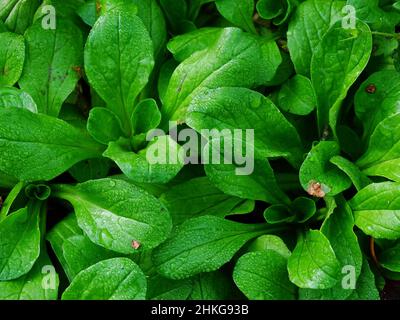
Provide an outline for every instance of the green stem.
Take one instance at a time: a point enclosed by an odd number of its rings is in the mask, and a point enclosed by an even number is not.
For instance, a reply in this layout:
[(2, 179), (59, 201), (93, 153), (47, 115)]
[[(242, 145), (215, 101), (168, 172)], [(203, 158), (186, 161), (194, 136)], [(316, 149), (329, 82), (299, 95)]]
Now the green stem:
[(387, 37), (389, 38), (393, 38), (399, 40), (400, 40), (400, 34), (394, 33), (389, 33), (373, 31), (370, 33), (377, 36)]
[(4, 220), (6, 218), (13, 203), (21, 191), (24, 187), (25, 186), (25, 182), (21, 181), (19, 182), (18, 182), (10, 192), (4, 202), (0, 212), (0, 222)]

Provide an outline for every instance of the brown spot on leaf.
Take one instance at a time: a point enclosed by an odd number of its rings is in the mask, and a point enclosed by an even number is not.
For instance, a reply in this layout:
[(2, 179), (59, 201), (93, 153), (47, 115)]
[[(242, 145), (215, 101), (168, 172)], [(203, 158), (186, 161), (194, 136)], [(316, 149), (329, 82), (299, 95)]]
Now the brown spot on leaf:
[(131, 245), (133, 249), (137, 250), (140, 246), (141, 245), (139, 241), (135, 240), (132, 240), (132, 241)]
[(369, 94), (374, 94), (376, 91), (376, 86), (374, 84), (370, 84), (366, 87), (365, 91)]
[(73, 66), (72, 69), (76, 72), (79, 77), (83, 77), (83, 71), (81, 66)]
[(311, 181), (307, 190), (308, 194), (319, 198), (323, 198), (326, 194), (321, 183), (315, 181)]
[(102, 6), (99, 1), (96, 1), (96, 11), (97, 15), (101, 15), (100, 14), (102, 7)]

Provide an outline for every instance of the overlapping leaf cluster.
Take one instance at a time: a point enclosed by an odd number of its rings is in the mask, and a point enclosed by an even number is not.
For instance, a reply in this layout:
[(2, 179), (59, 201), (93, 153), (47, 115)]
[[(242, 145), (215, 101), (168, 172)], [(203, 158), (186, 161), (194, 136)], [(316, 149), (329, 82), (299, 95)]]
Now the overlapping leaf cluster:
[[(385, 286), (400, 277), (400, 77), (397, 26), (400, 22), (400, 2), (393, 0), (141, 0), (9, 0), (0, 3), (0, 299), (378, 299)], [(236, 175), (239, 163), (184, 165), (182, 157), (173, 163), (151, 163), (146, 155), (151, 148), (180, 154), (183, 144), (167, 132), (149, 143), (145, 137), (152, 129), (167, 129), (170, 120), (179, 123), (177, 130), (230, 129), (254, 129), (254, 172), (249, 175)], [(56, 29), (46, 28), (52, 6), (56, 15)]]

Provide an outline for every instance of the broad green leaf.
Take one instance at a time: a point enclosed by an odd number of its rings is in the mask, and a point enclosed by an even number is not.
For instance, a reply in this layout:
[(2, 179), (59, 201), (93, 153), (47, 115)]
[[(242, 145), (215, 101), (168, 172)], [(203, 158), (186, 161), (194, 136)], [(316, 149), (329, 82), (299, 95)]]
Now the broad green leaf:
[(397, 182), (400, 182), (400, 113), (389, 117), (380, 122), (376, 127), (370, 139), (368, 148), (364, 155), (357, 161), (357, 165), (362, 168), (365, 174), (371, 176), (379, 176), (388, 178)]
[(400, 244), (396, 244), (396, 245), (383, 251), (383, 252), (379, 254), (379, 261), (380, 265), (384, 267), (384, 268), (394, 272), (400, 272)]
[[(321, 229), (322, 233), (327, 237), (333, 249), (340, 264), (340, 267), (342, 271), (342, 279), (348, 274), (342, 270), (347, 270), (347, 268), (354, 268), (354, 273), (348, 275), (358, 278), (361, 272), (363, 261), (362, 253), (356, 235), (353, 230), (354, 226), (354, 220), (351, 210), (348, 205), (344, 200), (339, 200), (338, 206), (324, 223)], [(343, 300), (349, 297), (353, 292), (353, 290), (344, 288), (341, 280), (337, 285), (332, 288), (324, 290), (302, 289), (300, 291), (300, 298), (305, 299), (334, 300)]]
[(1, 42), (0, 51), (0, 86), (13, 86), (19, 79), (22, 73), (24, 63), (25, 55), (25, 46), (23, 37), (9, 32), (0, 33), (0, 44)]
[(0, 108), (7, 107), (21, 108), (26, 109), (34, 113), (37, 113), (37, 107), (31, 96), (27, 93), (23, 91), (13, 87), (4, 87), (0, 89)]
[(343, 157), (339, 156), (333, 156), (329, 161), (343, 171), (351, 180), (354, 185), (358, 191), (367, 186), (371, 181), (367, 178), (365, 174), (361, 172), (357, 165)]
[(19, 0), (13, 8), (8, 16), (5, 20), (5, 25), (9, 30), (19, 34), (24, 34), (25, 30), (32, 24), (35, 12), (39, 6), (41, 2), (40, 0)]
[(254, 159), (254, 171), (249, 175), (238, 175), (237, 173), (239, 168), (234, 165), (224, 164), (206, 165), (205, 169), (207, 176), (216, 187), (225, 193), (234, 196), (245, 199), (256, 200), (260, 200), (272, 204), (290, 203), (288, 196), (281, 190), (276, 181), (274, 173), (268, 161)]
[(354, 198), (350, 201), (350, 205), (354, 213), (355, 219), (355, 224), (365, 233), (375, 238), (392, 239), (396, 239), (400, 238), (400, 184), (392, 182), (379, 183), (371, 184), (357, 193)]
[(218, 10), (222, 16), (235, 25), (249, 32), (257, 33), (252, 20), (255, 6), (254, 0), (216, 0), (216, 5)]
[(287, 268), (287, 258), (272, 250), (265, 250), (267, 251), (251, 252), (246, 254), (239, 258), (235, 266), (233, 273), (233, 280), (239, 288), (249, 299), (256, 300), (294, 300), (296, 297), (296, 288), (289, 280)]
[(214, 216), (224, 217), (231, 214), (241, 213), (237, 211), (246, 200), (237, 197), (233, 197), (225, 194), (214, 186), (207, 177), (199, 177), (184, 182), (171, 188), (160, 197), (160, 199), (165, 205), (171, 215), (174, 225), (179, 224), (190, 218), (192, 218), (204, 215), (216, 215)]
[(342, 18), (341, 10), (345, 4), (345, 1), (328, 0), (308, 0), (300, 4), (289, 24), (289, 28), (287, 34), (288, 44), (288, 48), (297, 73), (309, 77), (310, 75), (311, 59), (316, 49), (330, 27), (338, 20)]
[(147, 285), (145, 276), (138, 266), (134, 262), (127, 258), (115, 258), (101, 261), (82, 271), (76, 276), (68, 288), (64, 292), (62, 296), (62, 300), (141, 300), (145, 299)]
[(96, 0), (88, 0), (77, 9), (77, 13), (86, 24), (92, 27), (96, 21), (97, 20), (96, 7)]
[(147, 291), (147, 295), (146, 299), (151, 300), (187, 300), (189, 297), (193, 289), (193, 284), (191, 279), (178, 280), (174, 280), (168, 279), (157, 274), (148, 278)]
[(64, 240), (62, 246), (63, 256), (68, 267), (68, 274), (70, 281), (81, 271), (100, 261), (115, 257), (117, 254), (111, 251), (109, 251), (95, 244), (89, 240), (86, 236), (82, 235), (74, 235)]
[[(58, 297), (58, 289), (59, 281), (57, 273), (49, 275), (49, 272), (54, 272), (54, 267), (46, 252), (42, 252), (30, 271), (26, 274), (14, 280), (4, 281), (0, 281), (0, 299), (5, 300), (56, 300)], [(48, 276), (48, 281), (44, 278)]]
[(193, 288), (189, 298), (189, 300), (226, 300), (230, 298), (234, 295), (233, 289), (234, 285), (232, 283), (231, 277), (226, 275), (221, 271), (215, 271), (213, 272), (201, 273), (197, 275), (192, 278)]
[(182, 26), (183, 21), (187, 19), (188, 7), (188, 3), (184, 0), (160, 0), (160, 4), (166, 17), (174, 32), (177, 32)]
[(311, 195), (319, 197), (323, 197), (326, 195), (332, 196), (340, 193), (350, 187), (351, 181), (344, 172), (330, 162), (330, 159), (339, 154), (340, 150), (338, 144), (333, 141), (321, 141), (314, 147), (311, 150), (307, 156), (301, 167), (299, 176), (302, 187)]
[(79, 235), (83, 235), (83, 232), (78, 225), (75, 214), (71, 213), (66, 217), (58, 223), (47, 233), (46, 238), (50, 243), (52, 249), (65, 272), (68, 278), (72, 281), (73, 275), (73, 271), (67, 263), (64, 257), (62, 248), (63, 244), (68, 238), (73, 237)]
[(218, 217), (210, 216), (201, 216), (203, 217), (193, 218), (186, 221), (176, 230), (168, 240), (155, 249), (153, 259), (159, 273), (164, 276), (173, 279), (181, 279), (189, 277), (202, 272), (208, 272), (216, 270), (226, 263), (231, 260), (233, 256), (247, 241), (260, 235), (268, 232), (268, 227), (261, 225), (248, 225), (230, 221)]
[(94, 158), (100, 155), (102, 151), (101, 146), (94, 141), (79, 130), (61, 120), (42, 114), (35, 114), (27, 110), (16, 108), (0, 108), (0, 167), (3, 172), (24, 181), (29, 181), (50, 180), (64, 172), (77, 162), (87, 159)]
[(140, 245), (139, 249), (152, 249), (166, 239), (171, 229), (171, 219), (166, 209), (156, 198), (132, 184), (118, 179), (106, 178), (107, 179), (93, 180), (75, 186), (59, 185), (54, 187), (54, 195), (70, 201), (74, 207), (79, 225), (92, 242), (113, 251), (130, 254), (136, 251), (132, 244), (135, 240)]
[(32, 268), (40, 253), (39, 209), (29, 206), (8, 215), (0, 224), (0, 245), (1, 249), (0, 254), (0, 281), (16, 279), (28, 273)]
[(400, 113), (400, 75), (397, 71), (391, 70), (383, 70), (373, 74), (361, 85), (354, 98), (355, 110), (357, 116), (362, 122), (364, 128), (364, 132), (363, 136), (364, 140), (368, 140), (378, 124), (383, 120), (390, 116)]
[(90, 180), (105, 178), (108, 174), (112, 166), (111, 161), (105, 158), (99, 158), (85, 160), (78, 163), (71, 167), (68, 171), (71, 176), (78, 182), (84, 182)]
[(13, 8), (17, 3), (20, 0), (10, 0), (12, 1), (5, 0), (4, 2), (4, 0), (0, 2), (0, 19), (3, 20), (9, 15)]
[(132, 129), (133, 133), (137, 135), (137, 134), (146, 133), (152, 129), (157, 128), (161, 121), (161, 114), (158, 108), (157, 103), (154, 99), (145, 99), (140, 102), (135, 108), (131, 117)]
[(265, 83), (272, 79), (278, 67), (282, 60), (278, 47), (274, 41), (260, 39), (236, 28), (225, 28), (219, 38), (213, 45), (204, 50), (196, 52), (178, 66), (171, 77), (167, 91), (165, 95), (162, 111), (164, 123), (169, 120), (181, 122), (185, 120), (187, 107), (200, 90), (205, 88), (212, 89), (218, 88), (222, 86), (229, 87), (255, 87)]
[(144, 149), (136, 153), (132, 151), (126, 140), (121, 139), (116, 142), (111, 142), (103, 155), (114, 161), (125, 175), (131, 180), (135, 182), (146, 183), (166, 183), (175, 177), (182, 168), (184, 164), (184, 158), (183, 149), (169, 136), (158, 136)]
[(279, 106), (285, 111), (293, 114), (300, 115), (306, 115), (312, 112), (315, 108), (317, 104), (316, 98), (313, 86), (308, 78), (301, 75), (296, 75), (285, 83), (283, 85), (279, 93)]
[(357, 18), (369, 24), (376, 30), (382, 31), (393, 32), (395, 27), (400, 21), (400, 13), (395, 11), (394, 8), (382, 7), (389, 1), (371, 0), (366, 1), (360, 0), (347, 0), (347, 4), (353, 6), (352, 10), (357, 14)]
[(156, 0), (134, 0), (133, 2), (137, 7), (138, 10), (137, 15), (141, 19), (145, 26), (148, 31), (153, 43), (154, 49), (154, 56), (156, 60), (161, 59), (162, 54), (164, 53), (164, 49), (167, 38), (167, 33), (166, 24), (163, 13)]
[(93, 27), (89, 35), (85, 48), (85, 70), (90, 83), (103, 100), (107, 103), (107, 107), (115, 113), (121, 121), (124, 133), (128, 135), (131, 133), (130, 122), (130, 118), (133, 111), (136, 98), (146, 85), (154, 65), (153, 52), (153, 46), (149, 34), (140, 18), (127, 11), (112, 10), (106, 13), (99, 18)]
[(349, 300), (380, 300), (379, 292), (376, 286), (375, 281), (375, 277), (369, 266), (368, 262), (366, 258), (364, 258), (361, 273), (358, 279), (356, 284), (356, 288), (348, 299)]
[(82, 58), (83, 45), (82, 32), (71, 22), (66, 20), (58, 19), (57, 26), (55, 30), (43, 28), (40, 22), (34, 24), (25, 32), (26, 50), (26, 59), (22, 75), (19, 81), (20, 88), (30, 94), (38, 106), (38, 111), (53, 116), (58, 116), (63, 103), (74, 89), (81, 76)]
[[(222, 136), (225, 144), (231, 143), (235, 153), (243, 154), (244, 147), (246, 153), (254, 153), (255, 158), (261, 159), (266, 158), (285, 157), (293, 166), (298, 167), (302, 161), (303, 146), (296, 130), (271, 101), (260, 93), (243, 88), (234, 88), (225, 87), (211, 90), (204, 90), (192, 100), (189, 107), (186, 121), (188, 125), (200, 133), (213, 144), (218, 143)], [(215, 137), (211, 134), (213, 129), (217, 129), (221, 134)], [(212, 136), (204, 136), (203, 131), (208, 134)], [(240, 131), (240, 135), (236, 135), (236, 131)], [(226, 130), (229, 134), (223, 134)], [(255, 137), (249, 136), (249, 132)]]
[(291, 254), (290, 250), (288, 249), (286, 245), (280, 237), (273, 235), (262, 235), (253, 241), (249, 246), (248, 251), (252, 252), (256, 252), (273, 251), (279, 254), (286, 259), (288, 259)]
[(298, 240), (297, 244), (288, 261), (288, 270), (290, 280), (300, 288), (321, 289), (327, 289), (333, 287), (339, 281), (340, 273), (340, 264), (328, 240), (321, 231), (309, 230), (302, 238)]
[(88, 120), (87, 125), (87, 129), (90, 135), (98, 142), (107, 145), (109, 142), (118, 140), (123, 134), (121, 127), (121, 123), (119, 119), (114, 112), (109, 109), (96, 107), (96, 108), (91, 109)]
[(191, 32), (176, 36), (169, 41), (167, 45), (168, 50), (173, 54), (175, 60), (181, 62), (190, 57), (194, 53), (205, 49), (209, 46), (214, 44), (220, 37), (224, 30), (220, 28), (206, 27), (208, 28), (201, 28)]
[(336, 133), (336, 128), (340, 107), (351, 86), (359, 76), (364, 69), (368, 62), (372, 51), (372, 37), (370, 29), (365, 23), (357, 20), (356, 29), (343, 28), (341, 20), (332, 26), (316, 48), (311, 60), (311, 80), (316, 93), (318, 103), (317, 108), (319, 130), (322, 132), (329, 124), (332, 130)]

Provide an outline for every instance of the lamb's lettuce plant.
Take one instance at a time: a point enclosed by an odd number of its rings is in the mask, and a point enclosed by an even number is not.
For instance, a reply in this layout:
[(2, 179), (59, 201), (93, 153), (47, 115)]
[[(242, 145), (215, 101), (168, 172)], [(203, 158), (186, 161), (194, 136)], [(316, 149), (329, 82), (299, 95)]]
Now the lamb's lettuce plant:
[(0, 2), (0, 299), (164, 299), (369, 300), (384, 299), (391, 282), (400, 279), (400, 33), (400, 5), (396, 0), (16, 0)]

